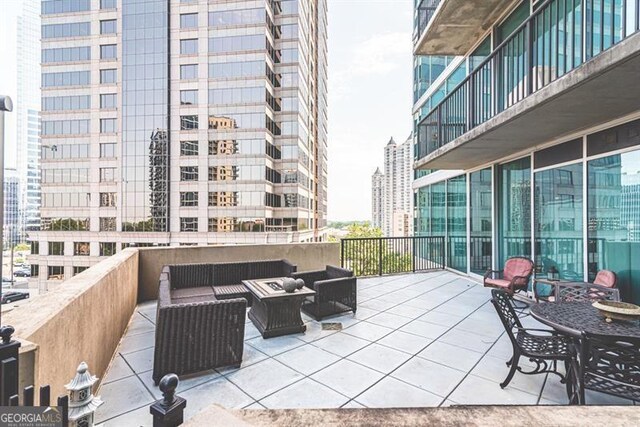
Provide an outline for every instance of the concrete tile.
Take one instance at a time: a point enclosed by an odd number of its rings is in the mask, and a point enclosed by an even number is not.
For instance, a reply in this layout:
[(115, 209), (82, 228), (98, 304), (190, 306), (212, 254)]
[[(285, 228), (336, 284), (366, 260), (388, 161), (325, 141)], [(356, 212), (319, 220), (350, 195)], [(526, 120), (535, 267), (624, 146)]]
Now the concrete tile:
[(315, 346), (339, 356), (344, 357), (362, 348), (370, 343), (370, 342), (353, 336), (342, 333), (338, 333), (311, 343)]
[(443, 326), (421, 321), (419, 320), (415, 320), (400, 328), (401, 331), (421, 336), (427, 338), (432, 339), (436, 339), (446, 332), (449, 328), (447, 326)]
[(375, 341), (392, 332), (393, 332), (393, 329), (386, 327), (376, 325), (367, 321), (362, 321), (346, 329), (343, 329), (343, 333), (363, 339), (370, 341)]
[(464, 371), (468, 371), (479, 361), (483, 354), (459, 347), (444, 343), (444, 342), (437, 341), (432, 343), (424, 350), (419, 353), (418, 356), (441, 364), (452, 368)]
[(352, 398), (361, 393), (383, 377), (383, 374), (345, 359), (344, 359), (310, 376), (315, 380), (342, 394)]
[(366, 321), (374, 324), (391, 328), (396, 329), (402, 326), (411, 321), (412, 320), (402, 316), (393, 314), (386, 312), (384, 312), (371, 317)]
[(416, 354), (433, 341), (427, 338), (401, 331), (394, 331), (394, 332), (384, 337), (380, 340), (377, 343), (411, 354)]
[(266, 359), (270, 357), (256, 349), (245, 342), (243, 350), (243, 355), (241, 364), (240, 368), (230, 367), (222, 367), (216, 368), (216, 371), (224, 375), (228, 374)]
[(440, 338), (442, 342), (455, 345), (464, 348), (484, 353), (489, 349), (496, 340), (495, 338), (490, 338), (455, 328), (450, 330)]
[(128, 336), (137, 334), (150, 332), (155, 330), (155, 325), (148, 319), (135, 311), (130, 320), (129, 324), (125, 333), (125, 336)]
[(139, 408), (146, 405), (150, 405), (155, 400), (136, 376), (131, 376), (106, 384), (100, 386), (97, 394), (105, 403), (98, 408), (95, 417), (97, 423)]
[(213, 404), (217, 404), (228, 409), (239, 409), (251, 404), (254, 400), (224, 377), (220, 377), (183, 392), (180, 396), (187, 400), (187, 405), (185, 411), (185, 419), (192, 417), (203, 409)]
[(413, 358), (391, 374), (391, 376), (442, 397), (446, 396), (461, 382), (465, 375), (464, 372), (454, 369), (420, 358)]
[(245, 409), (258, 410), (262, 410), (266, 409), (264, 406), (257, 402), (255, 402), (243, 408)]
[(352, 400), (342, 406), (341, 408), (346, 409), (360, 409), (365, 408), (367, 407), (363, 405), (354, 400)]
[(149, 332), (145, 333), (130, 335), (125, 335), (122, 339), (119, 346), (118, 350), (120, 354), (125, 354), (141, 350), (147, 348), (154, 347), (155, 343), (155, 332)]
[(422, 308), (418, 308), (409, 306), (404, 304), (398, 306), (390, 308), (387, 312), (393, 314), (409, 318), (411, 319), (415, 319), (425, 314), (427, 310)]
[[(509, 367), (506, 366), (506, 359), (502, 359), (487, 355), (485, 355), (471, 372), (473, 375), (487, 379), (496, 384), (503, 382), (509, 371)], [(528, 375), (516, 372), (512, 380), (507, 388), (514, 388), (529, 393), (539, 395), (545, 381), (546, 374)], [(522, 368), (528, 371), (533, 366), (526, 358), (521, 357), (519, 364)], [(559, 383), (559, 377), (552, 375), (547, 380), (547, 382), (554, 381)]]
[(261, 333), (259, 331), (252, 322), (250, 322), (245, 324), (244, 339), (246, 341), (257, 337), (261, 337)]
[(120, 427), (124, 426), (137, 427), (152, 427), (153, 423), (153, 417), (149, 411), (149, 406), (145, 405), (145, 406), (108, 420), (101, 424), (101, 426), (108, 427)]
[(305, 378), (261, 400), (260, 403), (264, 406), (269, 409), (335, 408), (339, 408), (350, 400), (343, 395), (309, 378)]
[(517, 389), (508, 387), (502, 390), (497, 382), (478, 377), (474, 375), (469, 375), (464, 380), (453, 392), (449, 398), (460, 404), (475, 405), (535, 405), (538, 399), (537, 395), (526, 393)]
[(449, 327), (452, 327), (458, 323), (463, 320), (463, 317), (455, 315), (440, 312), (436, 311), (431, 311), (418, 318), (418, 320), (425, 321), (431, 323)]
[(391, 377), (386, 377), (359, 396), (357, 396), (358, 402), (360, 402), (368, 407), (377, 408), (425, 407), (434, 407), (439, 405), (444, 398), (441, 397)]
[[(221, 374), (212, 369), (196, 373), (180, 376), (177, 391), (179, 395), (184, 391), (217, 378), (221, 376)], [(148, 390), (150, 390), (155, 400), (162, 399), (162, 393), (159, 388), (153, 381), (152, 376), (152, 370), (139, 374), (140, 379)]]
[(323, 323), (341, 323), (343, 328), (346, 328), (355, 324), (361, 321), (361, 319), (356, 318), (353, 312), (342, 313), (344, 314), (335, 315), (323, 318), (320, 322), (315, 322), (321, 325)]
[(354, 316), (355, 318), (360, 320), (364, 320), (374, 315), (379, 314), (380, 310), (371, 309), (371, 308), (364, 307), (360, 306), (358, 306), (357, 310)]
[(149, 370), (153, 368), (154, 348), (146, 348), (148, 349), (141, 350), (134, 352), (129, 353), (122, 355), (122, 356), (130, 366), (136, 373), (144, 372)]
[(347, 359), (351, 360), (383, 373), (387, 374), (408, 360), (412, 356), (406, 353), (374, 343), (350, 355)]
[(487, 321), (479, 321), (470, 317), (463, 320), (455, 327), (458, 329), (473, 333), (480, 334), (488, 337), (496, 339), (505, 331), (504, 327), (498, 319), (496, 314), (496, 317), (492, 322)]
[(287, 366), (305, 375), (310, 375), (339, 360), (339, 357), (320, 348), (313, 346), (307, 345), (282, 353), (274, 358)]
[(373, 299), (359, 304), (360, 307), (380, 311), (384, 311), (398, 304), (398, 302), (382, 301), (377, 299)]
[(134, 374), (133, 370), (131, 369), (122, 357), (118, 353), (114, 358), (108, 368), (105, 376), (102, 380), (102, 384), (106, 384), (126, 377), (131, 376)]
[(260, 336), (256, 338), (245, 341), (250, 345), (268, 356), (274, 356), (292, 349), (306, 344), (305, 342), (291, 335), (283, 336), (265, 339)]
[(306, 323), (307, 329), (304, 334), (297, 334), (296, 337), (301, 340), (308, 343), (327, 337), (340, 331), (336, 330), (323, 330), (321, 323), (315, 321), (311, 321)]
[(287, 367), (281, 363), (273, 359), (267, 359), (227, 375), (226, 376), (230, 381), (254, 399), (259, 400), (292, 383), (302, 378), (303, 375)]

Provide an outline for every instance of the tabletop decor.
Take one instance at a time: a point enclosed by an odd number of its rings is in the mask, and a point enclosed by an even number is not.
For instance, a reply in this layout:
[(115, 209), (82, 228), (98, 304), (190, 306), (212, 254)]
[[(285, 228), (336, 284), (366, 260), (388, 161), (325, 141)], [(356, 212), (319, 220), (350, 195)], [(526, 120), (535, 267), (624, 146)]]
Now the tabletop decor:
[(613, 319), (618, 320), (633, 320), (640, 319), (640, 307), (634, 304), (616, 301), (598, 300), (591, 305), (596, 308), (597, 308), (604, 317), (607, 322), (611, 322)]

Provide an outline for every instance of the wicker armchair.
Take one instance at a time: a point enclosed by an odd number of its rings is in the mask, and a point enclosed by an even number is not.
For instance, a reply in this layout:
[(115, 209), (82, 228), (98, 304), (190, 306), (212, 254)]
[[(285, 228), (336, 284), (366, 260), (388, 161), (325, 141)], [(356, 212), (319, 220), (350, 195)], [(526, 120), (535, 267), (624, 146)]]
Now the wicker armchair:
[[(524, 328), (514, 308), (512, 299), (506, 290), (492, 289), (492, 300), (491, 300), (512, 344), (513, 354), (510, 360), (506, 363), (510, 368), (506, 378), (499, 386), (504, 389), (510, 382), (517, 371), (523, 374), (530, 375), (542, 373), (552, 373), (558, 375), (566, 387), (567, 394), (571, 403), (578, 403), (578, 392), (574, 379), (577, 371), (576, 354), (571, 338), (562, 335), (555, 331), (551, 330)], [(521, 356), (534, 363), (537, 366), (529, 371), (525, 371), (518, 365)], [(567, 377), (557, 370), (557, 362), (564, 362)]]
[(357, 307), (357, 279), (353, 276), (353, 271), (328, 265), (324, 270), (297, 273), (293, 273), (291, 277), (304, 280), (306, 287), (315, 291), (316, 295), (307, 298), (302, 307), (302, 311), (313, 317), (318, 321), (327, 316), (351, 311), (355, 314)]
[(580, 368), (580, 403), (585, 405), (585, 390), (587, 389), (640, 402), (640, 339), (636, 337), (615, 336), (594, 334), (583, 332), (581, 341)]
[(483, 282), (485, 287), (491, 287), (505, 290), (510, 296), (516, 292), (526, 290), (534, 269), (534, 264), (531, 259), (523, 257), (512, 257), (507, 260), (503, 270), (489, 270), (485, 273)]
[[(225, 300), (217, 300), (210, 285), (194, 286), (195, 279), (202, 279), (207, 268), (194, 268), (190, 276), (185, 276), (182, 281), (175, 276), (172, 282), (171, 267), (165, 266), (161, 275), (159, 289), (155, 339), (154, 364), (152, 377), (156, 385), (165, 374), (174, 373), (181, 375), (224, 366), (239, 366), (242, 362), (247, 301), (241, 298)], [(175, 281), (176, 288), (172, 290)]]

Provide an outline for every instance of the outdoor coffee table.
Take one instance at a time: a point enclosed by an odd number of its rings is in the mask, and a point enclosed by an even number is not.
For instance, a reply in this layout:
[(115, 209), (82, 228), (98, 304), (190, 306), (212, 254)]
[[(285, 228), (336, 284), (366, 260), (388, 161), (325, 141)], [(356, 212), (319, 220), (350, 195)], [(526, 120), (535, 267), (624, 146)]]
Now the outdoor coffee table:
[(260, 332), (264, 338), (268, 338), (307, 331), (301, 316), (301, 306), (306, 297), (315, 295), (315, 291), (304, 287), (288, 294), (281, 286), (283, 278), (272, 278), (268, 279), (246, 280), (242, 282), (250, 291), (255, 299), (248, 314), (249, 318)]

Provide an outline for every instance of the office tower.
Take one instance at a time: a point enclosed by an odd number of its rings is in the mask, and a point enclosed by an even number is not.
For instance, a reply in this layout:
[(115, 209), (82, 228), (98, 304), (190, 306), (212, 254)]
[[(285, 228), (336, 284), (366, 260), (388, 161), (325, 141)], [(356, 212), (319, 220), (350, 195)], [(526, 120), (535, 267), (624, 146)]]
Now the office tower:
[(42, 95), (43, 190), (42, 230), (34, 234), (39, 254), (32, 256), (41, 290), (52, 278), (66, 278), (127, 246), (191, 245), (320, 241), (325, 239), (327, 167), (327, 6), (325, 0), (239, 1), (212, 2), (204, 0), (43, 0)]
[(378, 167), (372, 176), (372, 225), (373, 227), (382, 229), (384, 218), (384, 175)]
[(20, 235), (19, 230), (19, 179), (16, 169), (6, 168), (4, 172), (4, 213), (3, 248), (8, 249), (18, 243)]
[(412, 166), (412, 154), (413, 139), (411, 135), (401, 145), (397, 145), (392, 137), (384, 149), (384, 200), (383, 231), (385, 236), (411, 236), (411, 226), (405, 224), (411, 216), (412, 192), (411, 186)]
[[(546, 276), (553, 267), (564, 280), (592, 281), (599, 270), (610, 269), (617, 273), (623, 300), (638, 300), (640, 271), (635, 261), (639, 249), (638, 214), (640, 155), (640, 113), (637, 102), (640, 90), (636, 83), (640, 62), (640, 19), (637, 2), (606, 4), (583, 2), (504, 0), (461, 17), (457, 0), (415, 1), (414, 43), (415, 95), (413, 108), (415, 128), (415, 226), (417, 235), (443, 236), (446, 243), (445, 265), (466, 274), (481, 275), (489, 268), (500, 269), (509, 257), (524, 256), (535, 260), (537, 275)], [(418, 67), (447, 58), (435, 79), (426, 80), (427, 70)]]

